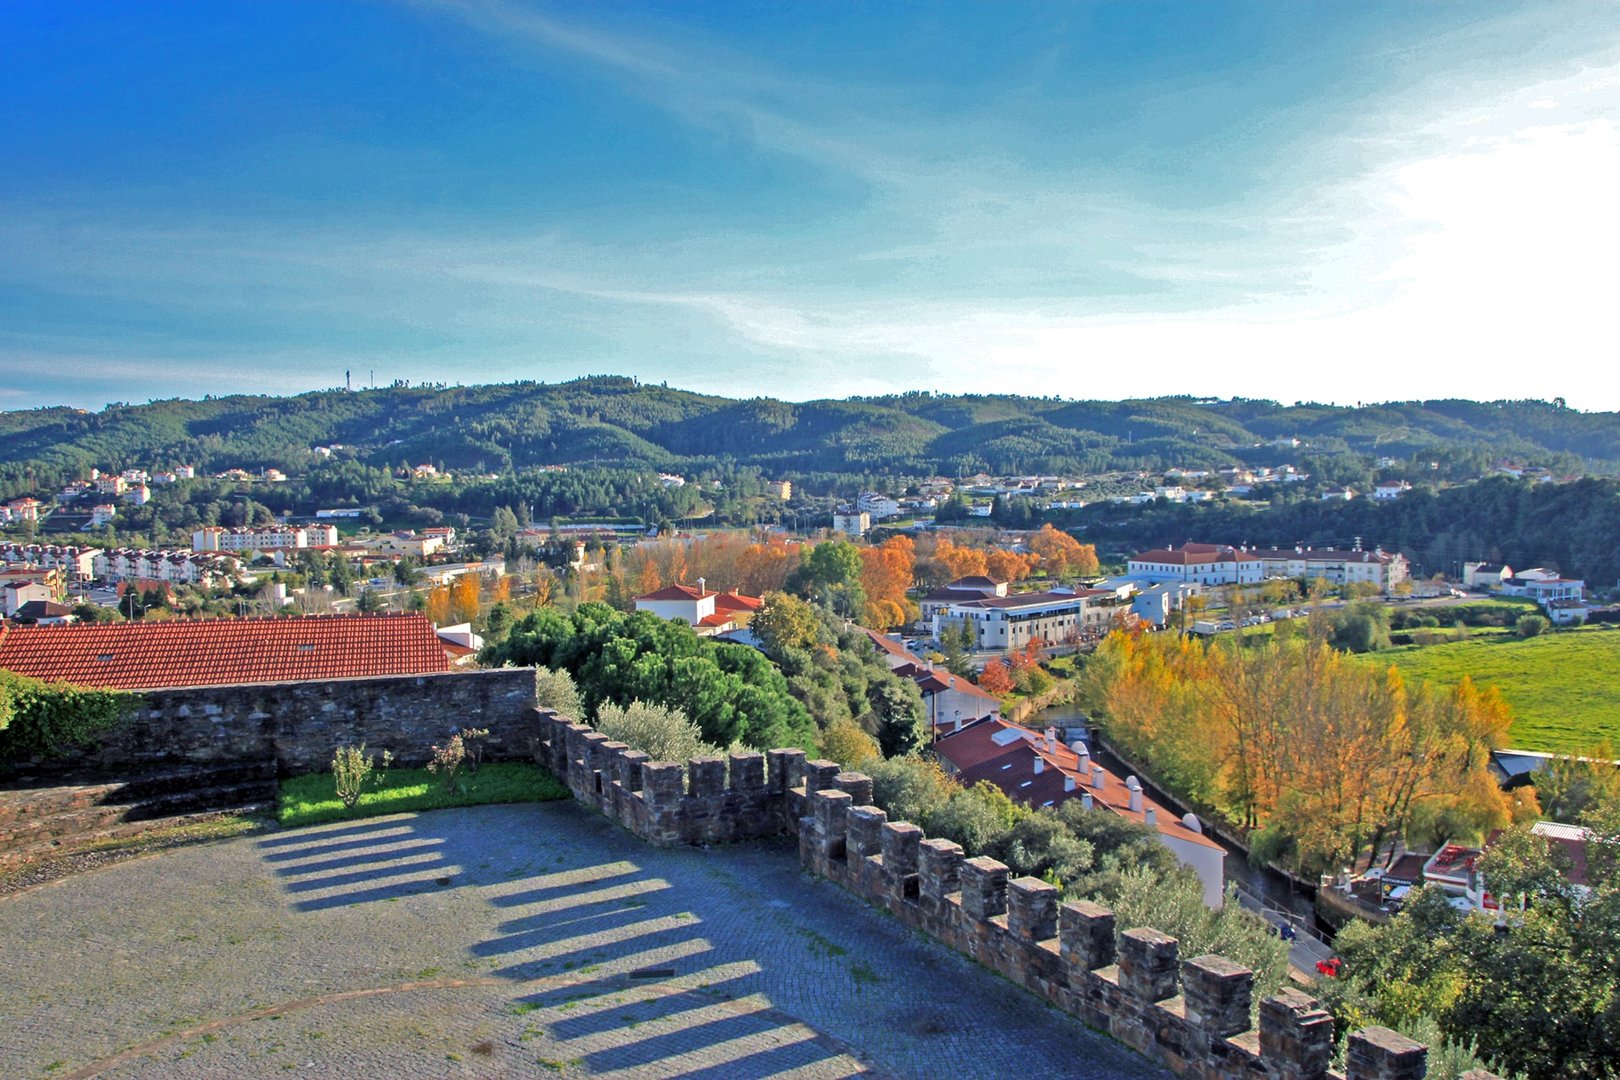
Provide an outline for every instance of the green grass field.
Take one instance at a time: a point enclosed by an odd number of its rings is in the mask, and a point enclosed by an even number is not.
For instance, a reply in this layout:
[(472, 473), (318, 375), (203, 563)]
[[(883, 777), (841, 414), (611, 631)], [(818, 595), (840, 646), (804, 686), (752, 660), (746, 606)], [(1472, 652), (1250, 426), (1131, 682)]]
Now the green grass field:
[(379, 785), (364, 792), (353, 810), (345, 809), (337, 797), (334, 776), (329, 772), (291, 777), (280, 784), (278, 819), (283, 826), (296, 827), (330, 821), (356, 819), (403, 812), (485, 804), (553, 800), (567, 797), (567, 789), (546, 770), (529, 763), (488, 763), (472, 774), (464, 768), (456, 776), (456, 791), (449, 790), (443, 780), (424, 769), (389, 769)]
[(1620, 747), (1620, 631), (1590, 628), (1549, 634), (1530, 639), (1500, 636), (1427, 646), (1400, 647), (1369, 655), (1369, 661), (1396, 666), (1404, 675), (1448, 686), (1457, 684), (1466, 674), (1479, 686), (1495, 685), (1514, 714), (1509, 741), (1513, 748), (1555, 752), (1585, 752), (1604, 739)]

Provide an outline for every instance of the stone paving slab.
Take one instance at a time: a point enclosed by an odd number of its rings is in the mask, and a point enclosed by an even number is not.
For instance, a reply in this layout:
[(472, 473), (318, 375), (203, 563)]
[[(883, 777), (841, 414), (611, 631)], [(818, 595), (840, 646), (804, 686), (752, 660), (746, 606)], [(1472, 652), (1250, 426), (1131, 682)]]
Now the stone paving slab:
[(800, 869), (786, 844), (764, 843), (709, 850), (651, 848), (570, 802), (441, 811), (275, 833), (164, 852), (0, 899), (0, 1077), (214, 1077), (302, 1075), (337, 1078), (558, 1076), (838, 1077), (862, 1074), (921, 1078), (1042, 1075), (1119, 1080), (1165, 1077), (1165, 1071)]

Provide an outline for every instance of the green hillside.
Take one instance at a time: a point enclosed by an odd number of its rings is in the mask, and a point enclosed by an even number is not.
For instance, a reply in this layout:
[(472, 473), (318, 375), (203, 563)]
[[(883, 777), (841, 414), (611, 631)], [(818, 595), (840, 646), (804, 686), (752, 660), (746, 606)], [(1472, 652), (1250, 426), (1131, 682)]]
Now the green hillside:
[[(866, 474), (1085, 472), (1314, 461), (1322, 477), (1335, 475), (1336, 461), (1357, 457), (1435, 458), (1439, 477), (1478, 473), (1504, 455), (1566, 472), (1620, 472), (1620, 413), (1582, 413), (1544, 402), (1416, 402), (1360, 408), (1178, 398), (1110, 402), (1015, 396), (909, 394), (797, 403), (769, 399), (733, 400), (601, 375), (558, 384), (522, 383), (460, 387), (393, 387), (353, 392), (330, 390), (289, 397), (242, 396), (115, 405), (95, 413), (61, 408), (0, 413), (0, 495), (38, 489), (98, 467), (187, 463), (205, 468), (302, 465), (311, 446), (342, 441), (373, 466), (430, 460), (454, 468), (494, 472), (550, 464), (677, 468), (723, 463), (788, 474)], [(1303, 439), (1301, 449), (1272, 446), (1279, 437)]]

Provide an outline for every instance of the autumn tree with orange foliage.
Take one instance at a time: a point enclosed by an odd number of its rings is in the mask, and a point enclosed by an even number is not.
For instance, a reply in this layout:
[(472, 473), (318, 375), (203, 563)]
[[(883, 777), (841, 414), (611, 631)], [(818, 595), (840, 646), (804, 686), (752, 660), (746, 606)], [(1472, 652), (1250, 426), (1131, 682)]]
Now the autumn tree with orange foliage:
[(1094, 545), (1081, 543), (1071, 536), (1047, 523), (1030, 537), (1027, 545), (1031, 553), (1038, 557), (1041, 567), (1049, 576), (1057, 578), (1094, 575), (1099, 571), (1100, 565)]
[(451, 623), (452, 602), (450, 589), (445, 586), (436, 586), (427, 593), (425, 604), (425, 613), (430, 622), (437, 626), (443, 626)]
[(917, 607), (906, 595), (913, 582), (915, 566), (915, 545), (908, 536), (895, 536), (879, 545), (862, 548), (860, 554), (862, 565), (860, 580), (866, 596), (861, 622), (865, 626), (881, 632), (914, 620), (918, 615)]
[(1468, 682), (1450, 690), (1408, 683), (1393, 669), (1383, 670), (1330, 648), (1320, 639), (1241, 645), (1231, 638), (1207, 645), (1172, 635), (1115, 634), (1106, 639), (1088, 663), (1081, 680), (1083, 701), (1107, 719), (1109, 738), (1154, 770), (1158, 779), (1197, 805), (1214, 808), (1234, 824), (1249, 830), (1257, 852), (1306, 872), (1319, 872), (1374, 853), (1392, 833), (1425, 839), (1446, 835), (1479, 837), (1530, 810), (1504, 795), (1488, 774), (1489, 750), (1506, 737), (1509, 712), (1493, 688), (1482, 692)]
[(989, 693), (998, 697), (1011, 693), (1014, 688), (1014, 682), (1006, 664), (999, 657), (985, 665), (978, 678), (979, 687)]
[(450, 609), (454, 622), (470, 622), (478, 616), (480, 609), (481, 582), (479, 575), (472, 573), (464, 573), (455, 578), (450, 588)]

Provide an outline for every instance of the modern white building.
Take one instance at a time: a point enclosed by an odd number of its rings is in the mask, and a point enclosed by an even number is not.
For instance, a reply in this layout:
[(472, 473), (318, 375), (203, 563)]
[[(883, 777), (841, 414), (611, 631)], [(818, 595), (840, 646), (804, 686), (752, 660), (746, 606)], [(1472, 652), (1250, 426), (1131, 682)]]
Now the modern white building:
[(972, 632), (974, 649), (1002, 651), (1023, 649), (1033, 641), (1055, 644), (1076, 641), (1088, 631), (1101, 628), (1115, 616), (1125, 614), (1130, 606), (1121, 604), (1117, 593), (1107, 590), (1054, 590), (1042, 592), (1009, 594), (1006, 583), (984, 577), (963, 578), (925, 596), (920, 604), (922, 618), (936, 638), (950, 625), (964, 625)]
[(27, 569), (62, 570), (65, 581), (86, 582), (95, 576), (95, 557), (101, 554), (101, 549), (53, 545), (8, 543), (0, 545), (0, 562), (19, 564)]

